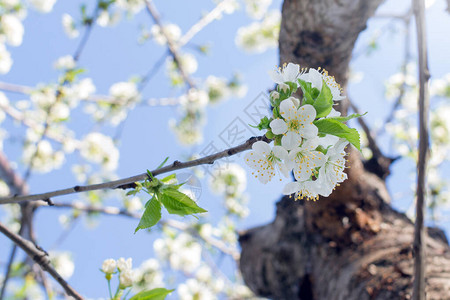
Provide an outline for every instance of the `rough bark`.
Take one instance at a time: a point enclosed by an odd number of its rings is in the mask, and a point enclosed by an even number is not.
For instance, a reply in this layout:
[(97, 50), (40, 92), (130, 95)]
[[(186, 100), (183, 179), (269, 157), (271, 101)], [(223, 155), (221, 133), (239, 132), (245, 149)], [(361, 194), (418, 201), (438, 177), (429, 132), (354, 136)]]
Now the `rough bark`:
[[(383, 173), (376, 175), (367, 171), (357, 151), (350, 148), (348, 158), (351, 168), (347, 170), (349, 178), (328, 197), (315, 202), (297, 202), (285, 197), (277, 205), (277, 216), (271, 224), (251, 229), (241, 234), (240, 241), (242, 248), (240, 267), (246, 283), (256, 294), (276, 299), (409, 299), (411, 295), (413, 268), (412, 244), (414, 228), (410, 220), (390, 207), (390, 198), (385, 185)], [(280, 39), (280, 62), (297, 62), (303, 67), (322, 67), (328, 70), (345, 89), (349, 64), (354, 44), (360, 32), (365, 29), (367, 20), (375, 11), (381, 0), (366, 1), (362, 0), (286, 0), (283, 5)], [(427, 299), (450, 299), (450, 250), (444, 234), (439, 229), (429, 229), (427, 241)], [(347, 111), (345, 102), (339, 109), (343, 112)], [(380, 156), (384, 162), (389, 160)]]

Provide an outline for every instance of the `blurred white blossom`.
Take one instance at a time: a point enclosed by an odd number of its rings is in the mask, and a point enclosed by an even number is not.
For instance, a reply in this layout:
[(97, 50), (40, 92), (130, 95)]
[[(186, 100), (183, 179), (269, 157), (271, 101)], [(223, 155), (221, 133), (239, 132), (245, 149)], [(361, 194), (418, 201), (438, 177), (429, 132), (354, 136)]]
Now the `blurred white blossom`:
[(104, 273), (110, 274), (115, 272), (116, 270), (117, 263), (116, 262), (114, 259), (105, 259), (102, 264), (102, 268), (101, 268)]
[(185, 233), (180, 233), (172, 238), (156, 239), (153, 245), (156, 254), (161, 258), (169, 261), (171, 268), (184, 271), (190, 273), (192, 272), (200, 265), (202, 248), (200, 244), (193, 240), (191, 236)]
[(280, 27), (281, 13), (275, 10), (267, 13), (261, 22), (255, 22), (245, 27), (242, 27), (238, 30), (235, 41), (238, 47), (249, 53), (261, 53), (265, 51), (270, 48), (276, 48), (278, 45), (278, 40)]
[(3, 14), (0, 19), (0, 40), (5, 39), (8, 44), (12, 46), (20, 46), (22, 43), (24, 32), (24, 28), (20, 19), (16, 15), (8, 14)]
[(32, 5), (39, 11), (43, 13), (47, 13), (51, 11), (52, 11), (53, 7), (56, 2), (56, 0), (29, 0)]
[(247, 14), (252, 18), (257, 19), (261, 19), (266, 13), (269, 7), (272, 2), (272, 0), (245, 0), (246, 10)]
[(161, 45), (165, 45), (167, 42), (166, 36), (168, 36), (170, 41), (171, 41), (175, 43), (180, 39), (182, 33), (181, 30), (178, 25), (174, 24), (168, 24), (163, 26), (164, 34), (163, 34), (160, 27), (156, 24), (151, 27), (150, 32), (151, 35), (157, 44)]
[(74, 60), (72, 55), (65, 55), (67, 56), (63, 56), (57, 59), (54, 64), (54, 68), (60, 70), (68, 69), (72, 69), (74, 68), (76, 64)]
[(117, 260), (117, 266), (118, 270), (122, 272), (127, 270), (131, 270), (132, 268), (132, 258), (130, 258), (126, 259), (122, 257)]
[(83, 157), (89, 161), (94, 162), (100, 164), (108, 170), (115, 170), (117, 167), (119, 156), (119, 151), (115, 146), (113, 140), (109, 137), (102, 134), (98, 132), (92, 132), (87, 135), (82, 141), (80, 153), (82, 157)]
[(62, 17), (62, 22), (63, 28), (67, 36), (72, 39), (75, 38), (79, 36), (79, 32), (77, 29), (76, 23), (75, 22), (73, 18), (69, 14), (65, 13)]
[(73, 274), (75, 267), (71, 254), (68, 252), (60, 252), (52, 251), (49, 253), (50, 259), (50, 260), (58, 273), (66, 280), (70, 278)]
[(10, 54), (3, 43), (0, 42), (0, 74), (5, 74), (9, 72), (13, 63), (13, 61)]

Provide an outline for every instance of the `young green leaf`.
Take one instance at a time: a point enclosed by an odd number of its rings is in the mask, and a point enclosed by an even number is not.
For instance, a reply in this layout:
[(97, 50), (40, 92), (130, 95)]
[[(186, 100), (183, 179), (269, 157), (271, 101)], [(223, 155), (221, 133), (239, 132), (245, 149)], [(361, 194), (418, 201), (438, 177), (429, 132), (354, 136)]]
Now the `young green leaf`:
[(360, 145), (360, 137), (358, 132), (355, 128), (350, 128), (346, 125), (338, 121), (331, 118), (326, 118), (324, 119), (317, 120), (313, 122), (318, 128), (319, 134), (328, 134), (337, 136), (346, 139), (352, 144), (361, 152)]
[(153, 198), (146, 203), (146, 206), (144, 212), (138, 225), (135, 230), (135, 234), (139, 229), (144, 229), (149, 228), (155, 225), (161, 218), (161, 205), (157, 198), (154, 196)]
[(346, 122), (351, 119), (361, 117), (367, 114), (367, 112), (361, 115), (362, 114), (352, 114), (348, 116), (344, 117), (332, 117), (328, 119), (331, 119), (336, 120), (340, 122)]
[(333, 103), (333, 97), (330, 89), (325, 82), (326, 81), (323, 81), (322, 88), (320, 93), (315, 101), (313, 105), (316, 110), (317, 113), (316, 118), (324, 117), (328, 115), (331, 112)]
[(314, 101), (314, 100), (311, 94), (311, 83), (308, 82), (308, 83), (300, 79), (298, 79), (299, 84), (303, 94), (304, 100), (304, 104), (308, 104), (313, 105)]
[(143, 291), (135, 295), (128, 300), (164, 300), (168, 294), (169, 294), (175, 290), (170, 290), (163, 288), (157, 288), (147, 291)]
[(190, 198), (185, 194), (172, 187), (168, 187), (168, 188), (161, 190), (160, 199), (162, 203), (167, 210), (171, 214), (176, 214), (182, 216), (199, 213), (203, 213), (207, 211), (200, 207)]
[(164, 158), (166, 159), (156, 168), (158, 169), (162, 168), (167, 161), (168, 161), (169, 157)]
[(164, 183), (167, 183), (171, 181), (172, 180), (176, 179), (176, 174), (172, 174), (170, 175), (169, 175), (165, 177), (162, 179), (160, 180)]

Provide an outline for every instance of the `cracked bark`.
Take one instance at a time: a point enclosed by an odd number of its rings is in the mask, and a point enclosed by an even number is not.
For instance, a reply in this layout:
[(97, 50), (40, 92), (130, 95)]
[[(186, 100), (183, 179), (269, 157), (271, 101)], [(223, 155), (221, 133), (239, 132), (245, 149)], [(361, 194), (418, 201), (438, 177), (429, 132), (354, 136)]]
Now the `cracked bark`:
[[(240, 267), (246, 283), (257, 295), (278, 299), (410, 299), (412, 290), (413, 262), (412, 246), (414, 227), (410, 220), (403, 214), (397, 212), (389, 206), (390, 197), (385, 185), (383, 173), (376, 175), (366, 170), (358, 152), (350, 148), (348, 158), (351, 168), (347, 171), (349, 178), (329, 197), (313, 202), (294, 201), (284, 196), (278, 203), (276, 218), (272, 223), (248, 230), (240, 234), (241, 254)], [(280, 62), (296, 62), (303, 67), (324, 67), (345, 90), (350, 60), (354, 44), (360, 32), (365, 29), (368, 18), (373, 15), (381, 0), (366, 1), (362, 0), (285, 0), (283, 6), (280, 39)], [(450, 299), (450, 251), (447, 240), (441, 229), (428, 229), (427, 250), (426, 290), (428, 299)], [(348, 103), (344, 102), (338, 108), (345, 113)]]

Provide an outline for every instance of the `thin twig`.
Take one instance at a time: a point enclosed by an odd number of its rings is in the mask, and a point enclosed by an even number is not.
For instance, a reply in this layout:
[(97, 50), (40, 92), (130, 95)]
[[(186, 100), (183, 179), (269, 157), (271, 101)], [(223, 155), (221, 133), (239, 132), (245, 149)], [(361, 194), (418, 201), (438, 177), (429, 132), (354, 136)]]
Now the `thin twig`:
[[(0, 151), (0, 176), (3, 180), (8, 186), (13, 194), (18, 195), (23, 195), (28, 194), (28, 185), (14, 171), (4, 153)], [(2, 287), (0, 291), (0, 300), (4, 298), (8, 281), (10, 277), (11, 269), (13, 263), (17, 252), (17, 245), (13, 243), (7, 265), (5, 270), (5, 274)], [(18, 235), (21, 235), (25, 228), (24, 215), (22, 215), (22, 220)]]
[(225, 10), (228, 1), (224, 0), (223, 0), (213, 9), (210, 12), (206, 14), (195, 24), (183, 35), (177, 43), (178, 47), (181, 47), (185, 45), (199, 32), (205, 27), (216, 19), (220, 17)]
[[(102, 189), (123, 189), (132, 188), (136, 185), (134, 183), (138, 181), (142, 181), (149, 178), (147, 173), (143, 173), (131, 177), (103, 183), (83, 186), (76, 186), (59, 190), (38, 194), (24, 196), (20, 196), (0, 198), (0, 204), (15, 203), (26, 201), (34, 201), (48, 199), (59, 196)], [(260, 141), (264, 141), (268, 142), (271, 141), (264, 136), (259, 136), (257, 137), (252, 137), (242, 144), (202, 158), (186, 162), (174, 161), (171, 165), (151, 171), (154, 176), (176, 170), (188, 168), (205, 164), (213, 164), (216, 160), (234, 155), (236, 154), (250, 149), (255, 142)]]
[(145, 0), (146, 8), (156, 25), (158, 25), (162, 34), (166, 39), (168, 48), (179, 71), (184, 80), (190, 88), (195, 88), (195, 85), (192, 79), (188, 75), (184, 69), (184, 68), (179, 57), (177, 45), (172, 41), (170, 37), (167, 33), (160, 19), (159, 13), (153, 5), (151, 0)]
[[(214, 238), (200, 235), (198, 231), (193, 228), (189, 225), (185, 223), (174, 220), (162, 220), (158, 223), (186, 232), (187, 232), (197, 238), (204, 240), (205, 242), (218, 249), (222, 252), (231, 256), (234, 260), (238, 260), (240, 256), (239, 252), (235, 249), (228, 246), (222, 241)], [(136, 219), (141, 219), (141, 214), (128, 211), (128, 210), (110, 206), (99, 206), (87, 205), (80, 203), (56, 203), (51, 207), (58, 208), (69, 208), (89, 213), (99, 213), (109, 215), (120, 215)], [(38, 206), (47, 206), (43, 203)]]
[(67, 294), (73, 297), (78, 300), (82, 300), (84, 298), (70, 286), (51, 265), (46, 253), (42, 250), (37, 248), (31, 241), (25, 239), (9, 230), (9, 229), (0, 222), (0, 231), (11, 240), (27, 253), (27, 255), (35, 261), (42, 269), (46, 271), (63, 287)]
[[(403, 78), (403, 82), (402, 82), (399, 90), (399, 94), (394, 103), (389, 114), (386, 118), (383, 123), (384, 125), (392, 121), (398, 108), (399, 108), (402, 101), (404, 97), (406, 92), (406, 88), (407, 66), (411, 58), (411, 49), (410, 45), (411, 35), (410, 25), (412, 14), (412, 10), (408, 10), (410, 11), (406, 14), (407, 18), (403, 19), (405, 31), (404, 48), (403, 62), (401, 67)], [(377, 136), (383, 133), (386, 126), (381, 126), (376, 135)]]
[[(363, 117), (359, 117), (361, 118), (357, 118), (357, 120), (360, 125), (364, 131), (366, 135), (368, 142), (368, 146), (372, 152), (374, 156), (378, 157), (382, 156), (381, 150), (380, 150), (372, 133), (365, 121)], [(349, 99), (350, 106), (355, 113), (360, 114), (358, 107)]]
[(425, 23), (425, 7), (424, 0), (415, 0), (413, 1), (416, 24), (417, 36), (419, 75), (419, 97), (418, 101), (419, 115), (419, 149), (417, 167), (417, 191), (416, 214), (414, 237), (413, 247), (414, 253), (414, 279), (412, 300), (425, 300), (425, 244), (424, 215), (426, 191), (426, 177), (427, 159), (429, 148), (428, 124), (429, 112), (429, 101), (428, 82), (430, 75), (428, 67), (427, 46)]

